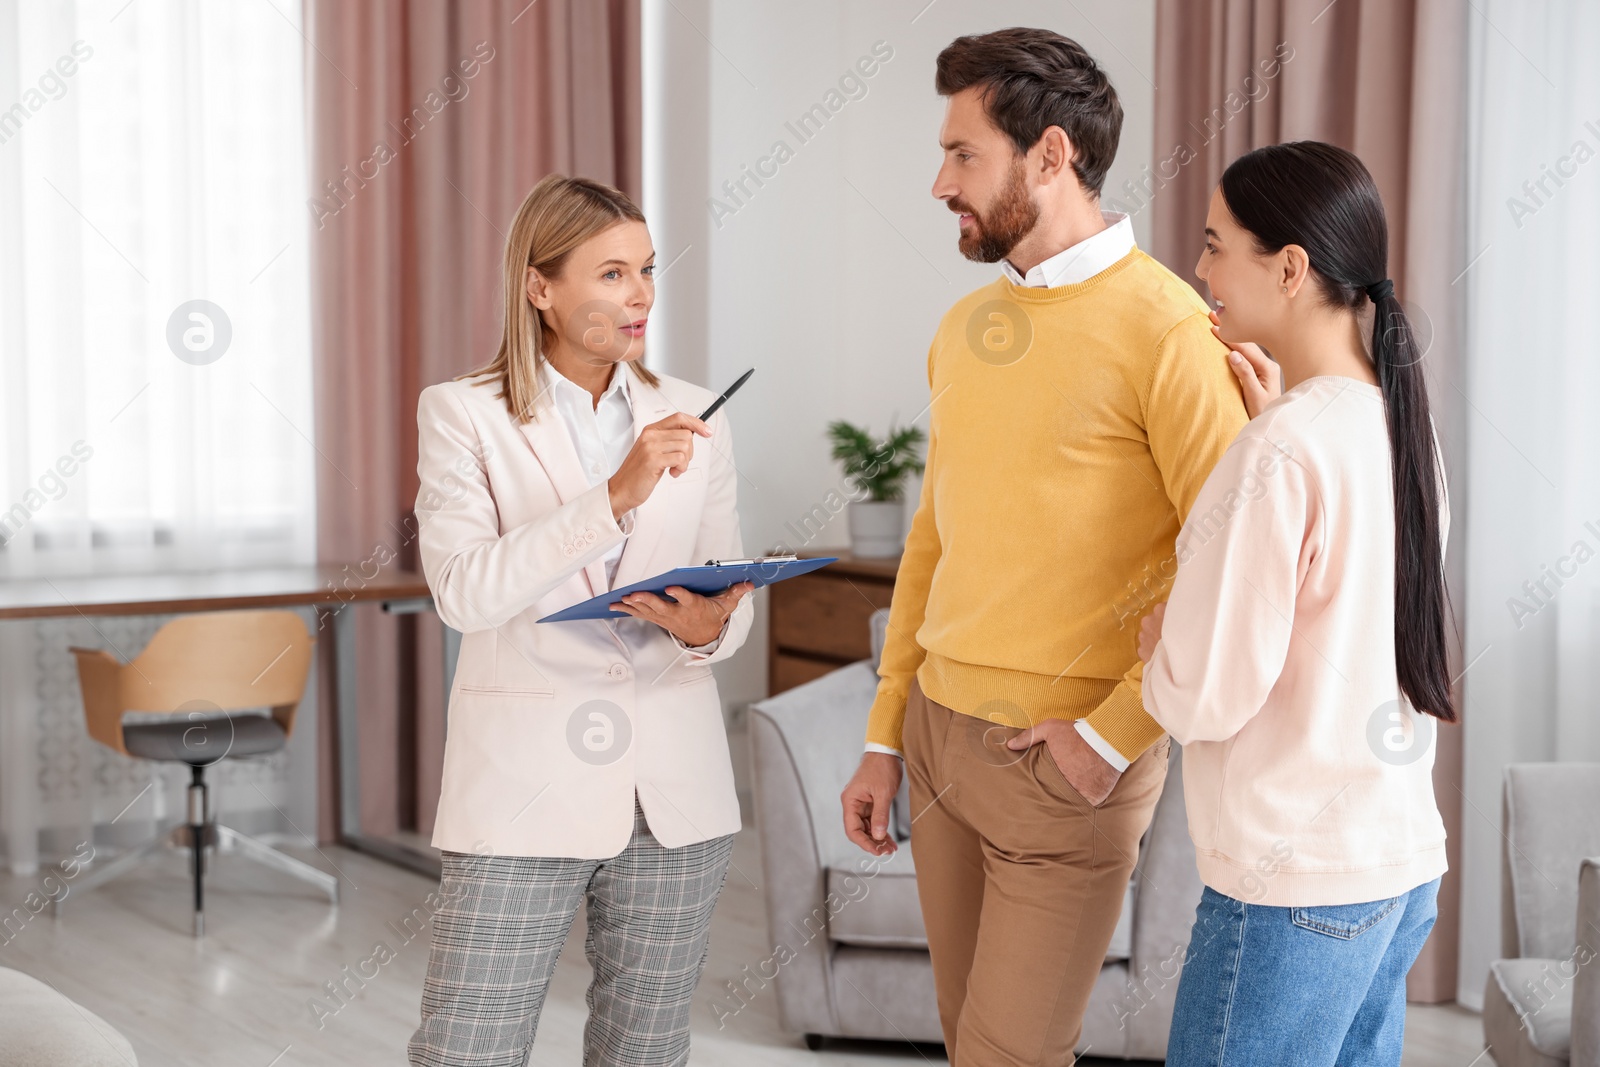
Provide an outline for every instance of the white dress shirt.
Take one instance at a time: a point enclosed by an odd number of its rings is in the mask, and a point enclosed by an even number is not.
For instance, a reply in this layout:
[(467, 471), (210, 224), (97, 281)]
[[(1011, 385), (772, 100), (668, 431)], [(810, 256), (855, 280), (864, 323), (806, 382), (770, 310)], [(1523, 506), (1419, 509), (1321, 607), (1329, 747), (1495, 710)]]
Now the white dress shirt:
[[(566, 425), (588, 484), (593, 488), (617, 471), (634, 444), (631, 397), (628, 387), (629, 372), (614, 366), (609, 385), (596, 403), (588, 390), (566, 378), (546, 360), (541, 360), (538, 375), (540, 389), (549, 392), (554, 407)], [(603, 557), (608, 590), (611, 586), (625, 544), (626, 538)], [(629, 510), (618, 523), (626, 535), (631, 533), (633, 512)]]
[[(608, 386), (596, 402), (589, 390), (564, 377), (548, 360), (540, 360), (537, 378), (540, 390), (549, 392), (555, 409), (567, 427), (581, 466), (591, 488), (610, 478), (621, 466), (634, 445), (632, 402), (629, 386), (630, 371), (620, 365), (614, 366)], [(607, 588), (612, 588), (619, 561), (633, 527), (634, 510), (629, 510), (617, 522), (626, 537), (603, 557)], [(720, 634), (705, 646), (683, 646), (698, 652), (711, 653), (721, 641)]]
[(1130, 218), (1126, 213), (1101, 212), (1106, 225), (1104, 229), (1035, 265), (1024, 276), (1007, 260), (1002, 261), (1003, 273), (1013, 284), (1028, 287), (1054, 287), (1086, 281), (1126, 256), (1136, 246)]
[[(1130, 218), (1126, 213), (1101, 212), (1106, 228), (1031, 267), (1024, 276), (1007, 260), (1002, 261), (1003, 273), (1014, 285), (1029, 287), (1050, 288), (1086, 281), (1120, 260), (1136, 247)], [(1120, 773), (1128, 768), (1130, 762), (1084, 720), (1079, 718), (1074, 724), (1080, 735), (1105, 761)], [(880, 744), (868, 742), (865, 750), (903, 756), (900, 751)]]

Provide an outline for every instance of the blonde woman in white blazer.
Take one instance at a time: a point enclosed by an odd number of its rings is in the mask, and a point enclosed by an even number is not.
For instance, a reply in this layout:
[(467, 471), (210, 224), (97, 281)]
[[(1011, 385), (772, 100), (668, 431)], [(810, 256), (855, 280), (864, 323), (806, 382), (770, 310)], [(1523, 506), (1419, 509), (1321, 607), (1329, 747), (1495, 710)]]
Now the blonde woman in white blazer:
[(710, 916), (723, 883), (740, 818), (717, 688), (709, 666), (740, 648), (753, 621), (748, 582), (711, 598), (674, 588), (669, 599), (642, 593), (617, 605), (630, 619), (536, 624), (544, 615), (675, 567), (741, 555), (731, 434), (725, 410), (701, 423), (713, 392), (642, 368), (655, 258), (643, 216), (625, 193), (599, 183), (556, 175), (539, 182), (518, 210), (506, 248), (505, 333), (496, 360), (481, 371), (423, 390), (419, 404), (419, 541), (422, 564), (441, 619), (464, 634), (450, 699), (443, 779), (433, 844), (443, 851), (443, 871), (419, 1026), (409, 1045), (413, 1065), (522, 1064), (527, 1060), (548, 982), (580, 902), (588, 902), (586, 951), (592, 967), (584, 1064), (686, 1064), (690, 1000), (704, 964)]

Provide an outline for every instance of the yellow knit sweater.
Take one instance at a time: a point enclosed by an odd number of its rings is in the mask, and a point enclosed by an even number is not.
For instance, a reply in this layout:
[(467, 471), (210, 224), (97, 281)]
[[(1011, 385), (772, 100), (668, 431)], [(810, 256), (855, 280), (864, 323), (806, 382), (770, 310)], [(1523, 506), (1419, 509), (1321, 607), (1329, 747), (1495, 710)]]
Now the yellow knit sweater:
[(1140, 620), (1165, 596), (1176, 571), (1175, 536), (1208, 474), (1247, 420), (1239, 389), (1196, 291), (1137, 248), (1085, 282), (1050, 288), (1019, 287), (1002, 278), (960, 300), (943, 319), (929, 352), (930, 435), (921, 496), (899, 568), (867, 739), (899, 750), (911, 677), (915, 676), (929, 698), (958, 712), (1013, 726), (1086, 715), (1094, 729), (1130, 761), (1161, 738), (1162, 730), (1142, 709), (1137, 641)]

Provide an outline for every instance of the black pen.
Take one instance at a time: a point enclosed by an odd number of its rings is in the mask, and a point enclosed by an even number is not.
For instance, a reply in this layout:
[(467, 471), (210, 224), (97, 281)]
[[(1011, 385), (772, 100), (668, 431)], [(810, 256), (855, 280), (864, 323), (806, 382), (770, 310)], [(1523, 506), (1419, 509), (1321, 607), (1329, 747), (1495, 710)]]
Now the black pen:
[(710, 418), (731, 396), (737, 390), (747, 381), (754, 372), (754, 368), (748, 370), (711, 404), (699, 418), (704, 421)]

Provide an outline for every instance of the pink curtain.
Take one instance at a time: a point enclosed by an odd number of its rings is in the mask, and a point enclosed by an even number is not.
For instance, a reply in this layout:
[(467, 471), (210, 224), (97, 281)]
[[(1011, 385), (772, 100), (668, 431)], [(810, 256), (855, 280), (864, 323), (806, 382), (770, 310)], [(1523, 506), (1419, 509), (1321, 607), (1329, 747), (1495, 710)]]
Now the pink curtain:
[[(1445, 560), (1454, 605), (1463, 605), (1465, 402), (1460, 334), (1463, 311), (1455, 282), (1473, 254), (1464, 247), (1465, 49), (1467, 6), (1443, 0), (1157, 0), (1155, 166), (1142, 183), (1124, 191), (1133, 210), (1150, 209), (1154, 255), (1185, 278), (1193, 279), (1209, 198), (1227, 163), (1254, 147), (1298, 139), (1326, 140), (1358, 153), (1376, 178), (1390, 219), (1390, 275), (1428, 347), (1426, 358), (1434, 415), (1450, 477), (1455, 532)], [(1460, 888), (1452, 872), (1443, 882), (1435, 931), (1410, 975), (1408, 992), (1412, 1000), (1435, 1002), (1455, 999)], [(1434, 785), (1450, 838), (1449, 865), (1458, 870), (1461, 814), (1461, 730), (1439, 730)], [(1458, 673), (1464, 668), (1458, 635), (1452, 655)]]
[[(318, 463), (318, 556), (323, 563), (350, 563), (353, 583), (378, 568), (419, 571), (415, 541), (416, 400), (421, 389), (492, 359), (499, 339), (501, 257), (511, 215), (534, 182), (553, 171), (610, 181), (637, 197), (640, 185), (639, 13), (637, 0), (305, 0), (312, 198), (307, 204), (312, 245), (314, 377)], [(393, 617), (360, 607), (363, 644), (359, 658), (363, 829), (376, 834), (411, 829), (430, 835), (438, 793), (443, 737), (441, 630), (433, 615)], [(320, 839), (336, 837), (336, 774), (331, 713), (320, 721)], [(325, 656), (319, 686), (324, 708), (332, 709), (334, 681)]]

